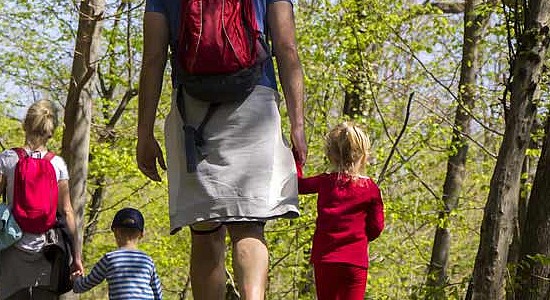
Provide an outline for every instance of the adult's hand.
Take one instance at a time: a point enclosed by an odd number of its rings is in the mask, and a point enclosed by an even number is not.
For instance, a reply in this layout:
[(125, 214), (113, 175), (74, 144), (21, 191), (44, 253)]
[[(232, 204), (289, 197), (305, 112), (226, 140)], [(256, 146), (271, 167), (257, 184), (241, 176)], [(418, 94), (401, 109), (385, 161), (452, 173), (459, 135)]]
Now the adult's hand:
[(84, 268), (81, 260), (80, 259), (76, 259), (72, 262), (71, 269), (71, 273), (76, 275), (81, 276), (84, 274)]
[(307, 157), (307, 144), (305, 139), (305, 135), (303, 127), (301, 128), (295, 128), (291, 129), (291, 140), (293, 148), (293, 153), (295, 157), (296, 162), (302, 166), (305, 164)]
[(139, 170), (145, 175), (151, 179), (155, 181), (161, 181), (161, 178), (158, 172), (157, 166), (157, 162), (162, 169), (166, 171), (166, 165), (164, 160), (162, 151), (156, 139), (152, 138), (142, 138), (138, 137), (137, 147), (136, 152), (136, 157), (138, 165)]

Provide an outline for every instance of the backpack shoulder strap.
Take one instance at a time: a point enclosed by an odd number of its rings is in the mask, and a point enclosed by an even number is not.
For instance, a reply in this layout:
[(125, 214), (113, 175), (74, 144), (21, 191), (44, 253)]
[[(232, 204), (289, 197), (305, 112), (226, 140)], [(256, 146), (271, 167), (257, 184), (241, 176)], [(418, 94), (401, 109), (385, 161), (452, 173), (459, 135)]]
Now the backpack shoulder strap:
[(179, 85), (177, 88), (177, 98), (176, 102), (183, 124), (183, 130), (185, 134), (185, 141), (184, 143), (186, 152), (187, 170), (188, 173), (193, 173), (196, 171), (197, 161), (197, 147), (203, 146), (204, 142), (202, 135), (206, 124), (220, 105), (220, 103), (213, 103), (209, 104), (207, 111), (203, 119), (197, 128), (187, 124), (183, 91), (183, 86)]
[(25, 149), (21, 148), (12, 148), (12, 150), (16, 152), (20, 160), (21, 159), (22, 159), (28, 156), (28, 155)]
[(50, 161), (55, 157), (55, 153), (48, 151), (44, 157), (42, 158), (49, 161)]

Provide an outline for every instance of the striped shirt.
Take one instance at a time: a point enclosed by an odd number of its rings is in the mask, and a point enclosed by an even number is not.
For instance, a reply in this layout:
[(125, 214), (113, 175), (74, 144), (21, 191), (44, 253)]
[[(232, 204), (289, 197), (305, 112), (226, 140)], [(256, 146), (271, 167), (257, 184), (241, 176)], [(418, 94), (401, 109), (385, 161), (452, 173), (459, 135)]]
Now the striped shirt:
[(106, 279), (108, 284), (110, 300), (121, 299), (162, 299), (162, 291), (159, 278), (158, 278), (153, 260), (146, 254), (138, 250), (119, 249), (105, 254), (93, 268), (88, 276), (76, 278), (73, 289), (75, 293), (82, 293), (87, 291), (94, 287)]

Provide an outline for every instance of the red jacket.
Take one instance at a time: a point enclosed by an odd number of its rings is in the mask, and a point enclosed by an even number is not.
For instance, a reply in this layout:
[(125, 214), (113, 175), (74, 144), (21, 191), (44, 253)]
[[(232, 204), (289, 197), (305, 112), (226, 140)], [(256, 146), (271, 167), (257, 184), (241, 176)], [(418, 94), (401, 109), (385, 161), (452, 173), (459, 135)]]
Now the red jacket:
[(313, 246), (311, 258), (312, 263), (323, 262), (330, 262), (345, 263), (362, 267), (368, 268), (368, 243), (379, 236), (384, 227), (384, 219), (383, 204), (379, 188), (372, 179), (365, 177), (359, 177), (354, 180), (348, 175), (341, 173), (325, 173), (309, 178), (303, 178), (302, 167), (298, 165), (298, 185), (300, 194), (318, 193), (316, 227), (313, 240)]

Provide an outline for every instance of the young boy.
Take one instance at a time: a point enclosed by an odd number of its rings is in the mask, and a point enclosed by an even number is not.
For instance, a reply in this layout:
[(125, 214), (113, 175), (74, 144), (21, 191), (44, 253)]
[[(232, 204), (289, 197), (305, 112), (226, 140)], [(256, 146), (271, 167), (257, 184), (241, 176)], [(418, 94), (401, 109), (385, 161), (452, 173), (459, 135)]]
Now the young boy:
[(74, 287), (73, 289), (75, 293), (82, 293), (89, 290), (100, 283), (105, 279), (107, 279), (109, 290), (109, 299), (162, 299), (162, 292), (159, 278), (158, 278), (153, 260), (148, 255), (137, 249), (138, 242), (143, 237), (144, 221), (143, 215), (137, 210), (132, 208), (124, 208), (117, 212), (113, 220), (111, 228), (114, 234), (119, 249), (105, 254), (93, 268), (91, 272), (88, 276), (82, 277), (81, 273), (77, 272), (73, 274), (74, 282)]

